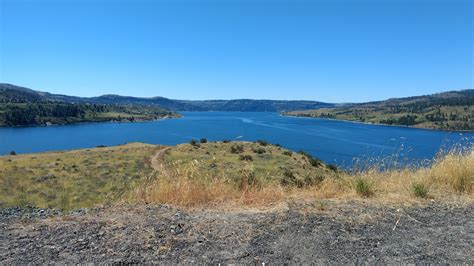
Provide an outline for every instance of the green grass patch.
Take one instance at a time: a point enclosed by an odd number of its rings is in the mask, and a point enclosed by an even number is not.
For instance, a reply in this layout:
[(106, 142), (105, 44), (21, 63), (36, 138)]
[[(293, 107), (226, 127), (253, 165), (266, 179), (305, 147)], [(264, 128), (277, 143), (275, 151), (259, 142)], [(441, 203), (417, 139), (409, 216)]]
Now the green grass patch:
[(423, 198), (427, 198), (429, 193), (429, 189), (428, 188), (425, 184), (421, 183), (413, 183), (411, 187), (413, 193), (416, 197)]
[(356, 178), (354, 182), (354, 188), (357, 194), (363, 197), (372, 197), (374, 194), (374, 183), (366, 179), (362, 178), (358, 177), (360, 178)]
[(131, 190), (152, 173), (152, 169), (149, 164), (149, 159), (159, 147), (157, 146), (138, 143), (133, 143), (121, 146), (86, 149), (62, 152), (53, 152), (0, 157), (0, 207), (31, 205), (41, 207), (60, 208), (65, 210), (115, 202), (119, 199), (126, 198)]
[[(201, 144), (201, 148), (195, 149), (191, 144), (182, 144), (172, 148), (165, 154), (165, 161), (167, 169), (171, 169), (176, 172), (176, 175), (185, 175), (202, 183), (210, 183), (218, 179), (230, 184), (234, 184), (238, 185), (242, 183), (242, 178), (252, 179), (243, 182), (249, 184), (257, 183), (263, 185), (271, 183), (278, 184), (288, 187), (300, 187), (317, 184), (325, 178), (335, 176), (334, 172), (326, 167), (324, 163), (318, 166), (313, 166), (306, 155), (295, 154), (294, 156), (285, 155), (282, 148), (269, 144), (265, 145), (265, 152), (255, 152), (262, 148), (261, 143), (243, 142), (210, 142)], [(241, 172), (245, 169), (245, 175)]]

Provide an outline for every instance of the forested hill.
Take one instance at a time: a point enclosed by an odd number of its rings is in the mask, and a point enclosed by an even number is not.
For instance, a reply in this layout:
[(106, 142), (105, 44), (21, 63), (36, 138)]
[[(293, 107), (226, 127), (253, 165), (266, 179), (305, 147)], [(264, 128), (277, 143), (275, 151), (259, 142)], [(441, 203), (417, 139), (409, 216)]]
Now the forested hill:
[(352, 104), (352, 106), (357, 107), (367, 107), (382, 108), (387, 107), (398, 108), (410, 108), (414, 111), (427, 107), (439, 105), (446, 106), (453, 106), (474, 105), (474, 89), (468, 89), (466, 90), (454, 91), (450, 91), (446, 92), (420, 96), (416, 96), (400, 98), (394, 98), (382, 101), (367, 102), (367, 103)]
[(317, 109), (327, 107), (333, 107), (335, 104), (326, 103), (315, 101), (307, 101), (259, 100), (244, 99), (230, 100), (204, 100), (200, 101), (184, 100), (177, 100), (160, 97), (155, 97), (147, 98), (113, 95), (106, 95), (95, 97), (78, 97), (54, 94), (36, 91), (29, 89), (8, 84), (0, 84), (0, 103), (3, 97), (9, 97), (11, 102), (19, 98), (33, 101), (50, 101), (70, 103), (112, 104), (125, 104), (138, 105), (159, 106), (174, 111), (222, 111), (265, 112), (280, 112), (296, 110), (302, 110)]
[(166, 117), (172, 117), (178, 115), (157, 106), (146, 106), (118, 104), (100, 104), (80, 102), (68, 102), (55, 99), (49, 94), (7, 84), (0, 84), (0, 126), (17, 126), (38, 125), (67, 124), (81, 122), (129, 121), (136, 121), (151, 120)]
[(304, 110), (284, 113), (288, 115), (338, 119), (354, 121), (385, 124), (392, 125), (400, 125), (423, 128), (450, 130), (474, 130), (474, 89), (467, 89), (469, 90), (453, 91), (429, 95), (390, 99), (383, 101), (343, 105), (336, 108), (326, 108), (315, 110)]

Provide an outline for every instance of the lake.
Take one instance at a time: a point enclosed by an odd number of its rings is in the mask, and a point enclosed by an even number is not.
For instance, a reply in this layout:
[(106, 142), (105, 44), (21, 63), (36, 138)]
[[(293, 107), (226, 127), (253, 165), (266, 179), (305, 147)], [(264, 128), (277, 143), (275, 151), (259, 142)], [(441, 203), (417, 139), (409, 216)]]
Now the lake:
[(363, 162), (371, 158), (398, 158), (390, 161), (411, 162), (419, 162), (432, 159), (441, 148), (448, 148), (457, 142), (466, 147), (473, 143), (474, 133), (449, 132), (375, 125), (322, 119), (291, 117), (285, 117), (275, 113), (225, 112), (182, 112), (184, 118), (137, 123), (90, 123), (60, 126), (40, 127), (0, 128), (0, 154), (6, 154), (10, 152), (25, 153), (94, 147), (100, 145), (115, 145), (131, 142), (142, 142), (156, 144), (173, 145), (204, 137), (211, 141), (226, 140), (245, 140), (252, 141), (261, 139), (280, 144), (284, 147), (295, 151), (304, 150), (326, 161), (346, 168), (354, 165), (354, 157)]

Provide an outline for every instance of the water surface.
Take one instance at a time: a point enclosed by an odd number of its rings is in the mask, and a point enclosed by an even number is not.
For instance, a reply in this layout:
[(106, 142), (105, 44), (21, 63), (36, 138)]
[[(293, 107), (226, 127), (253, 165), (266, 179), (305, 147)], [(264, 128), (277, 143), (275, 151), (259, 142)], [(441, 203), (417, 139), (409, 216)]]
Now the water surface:
[(100, 145), (115, 145), (136, 141), (155, 144), (173, 145), (204, 137), (211, 141), (228, 139), (233, 140), (252, 140), (262, 139), (279, 144), (295, 151), (304, 150), (328, 162), (347, 167), (352, 165), (354, 158), (384, 157), (394, 155), (401, 160), (411, 162), (432, 159), (441, 147), (448, 147), (454, 143), (462, 142), (462, 145), (470, 145), (474, 137), (474, 133), (465, 133), (417, 129), (400, 127), (382, 126), (313, 118), (283, 117), (276, 113), (222, 112), (183, 112), (184, 118), (138, 123), (91, 123), (60, 126), (42, 127), (0, 128), (0, 154), (6, 154), (10, 152), (25, 153), (93, 147)]

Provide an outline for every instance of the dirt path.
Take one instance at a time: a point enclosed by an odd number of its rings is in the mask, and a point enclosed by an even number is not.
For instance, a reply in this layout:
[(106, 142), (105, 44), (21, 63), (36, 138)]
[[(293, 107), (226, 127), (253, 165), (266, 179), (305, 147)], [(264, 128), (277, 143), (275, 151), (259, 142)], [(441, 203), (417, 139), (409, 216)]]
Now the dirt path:
[(164, 153), (172, 147), (164, 147), (157, 152), (151, 157), (151, 165), (154, 170), (159, 173), (165, 174), (164, 161)]
[(327, 204), (327, 210), (321, 211), (311, 204), (304, 203), (288, 205), (276, 210), (260, 212), (242, 210), (233, 212), (201, 210), (191, 211), (173, 208), (165, 205), (131, 205), (110, 207), (72, 215), (44, 218), (40, 215), (29, 215), (30, 212), (44, 214), (43, 210), (0, 209), (0, 264), (55, 263), (149, 263), (172, 264), (182, 263), (229, 264), (259, 264), (264, 263), (287, 264), (351, 264), (368, 263), (382, 264), (429, 263), (474, 264), (472, 255), (474, 240), (474, 209), (473, 205), (461, 206), (450, 206), (438, 203), (431, 203), (410, 207), (369, 205), (365, 202), (343, 202), (332, 201)]

